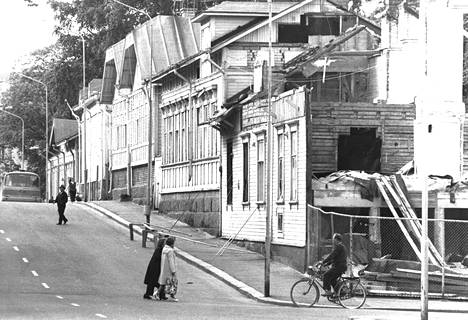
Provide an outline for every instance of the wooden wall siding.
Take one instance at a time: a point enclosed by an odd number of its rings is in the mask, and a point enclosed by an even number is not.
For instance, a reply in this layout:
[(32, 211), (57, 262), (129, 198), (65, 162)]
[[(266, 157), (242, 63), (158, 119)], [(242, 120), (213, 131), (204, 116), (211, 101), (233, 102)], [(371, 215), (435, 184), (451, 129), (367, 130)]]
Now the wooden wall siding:
[(225, 76), (227, 81), (228, 85), (226, 89), (226, 97), (228, 98), (236, 94), (245, 88), (253, 85), (253, 73), (244, 71), (227, 71)]
[(398, 170), (405, 164), (413, 159), (413, 122), (415, 118), (415, 105), (366, 104), (362, 103), (310, 103), (312, 122), (312, 143), (311, 147), (312, 157), (312, 170), (318, 172), (337, 171), (337, 152), (338, 136), (342, 134), (350, 134), (350, 127), (372, 127), (377, 128), (377, 135), (382, 138), (381, 161), (381, 173), (392, 173)]
[[(324, 13), (331, 14), (329, 13), (343, 14), (344, 12), (329, 4), (330, 3), (323, 2), (321, 6), (320, 1), (321, 0), (317, 0), (316, 3), (312, 3), (305, 6), (277, 20), (272, 22), (272, 36), (273, 42), (277, 42), (278, 35), (277, 32), (278, 28), (278, 24), (300, 24), (300, 16), (307, 13)], [(268, 25), (263, 27), (238, 40), (241, 42), (267, 42), (269, 35), (269, 30)], [(321, 45), (325, 44), (325, 40), (320, 37), (317, 38), (312, 40), (315, 45)], [(367, 42), (363, 48), (358, 48), (364, 50), (368, 48)], [(370, 37), (366, 37), (367, 41), (371, 39)]]
[[(219, 145), (220, 133), (208, 125), (208, 120), (224, 101), (224, 83), (222, 74), (218, 73), (196, 81), (193, 85), (192, 98), (193, 118), (190, 119), (188, 95), (189, 97), (189, 89), (187, 85), (174, 91), (162, 94), (162, 105), (161, 109), (162, 123), (161, 129), (162, 137), (162, 176), (161, 193), (170, 193), (203, 190), (211, 190), (219, 188), (218, 168), (219, 164)], [(192, 164), (189, 163), (189, 148), (193, 148)], [(193, 135), (189, 141), (189, 122), (193, 131)], [(192, 172), (192, 178), (189, 182), (189, 173)]]
[(468, 172), (468, 114), (465, 114), (465, 118), (463, 126), (463, 173), (464, 173)]
[(305, 104), (305, 88), (301, 87), (300, 89), (291, 90), (282, 94), (277, 97), (272, 99), (272, 111), (274, 115), (274, 119), (273, 122), (275, 123), (293, 119), (304, 116)]
[[(260, 46), (256, 44), (237, 43), (231, 46), (230, 46), (226, 54), (223, 54), (224, 59), (225, 58), (241, 56), (240, 52), (245, 52), (246, 58), (246, 66), (251, 70), (253, 69), (259, 55), (260, 50), (264, 53), (266, 58), (268, 58), (268, 46)], [(297, 52), (296, 56), (305, 49), (301, 46), (298, 46), (293, 44), (288, 46), (275, 44), (273, 47), (273, 51), (274, 67), (282, 67), (284, 63), (288, 61), (292, 58), (289, 52)], [(230, 62), (228, 59), (227, 63), (229, 66)], [(242, 59), (244, 56), (242, 54)], [(227, 50), (225, 49), (223, 52)]]
[(244, 25), (256, 18), (248, 17), (242, 17), (238, 16), (234, 17), (224, 16), (226, 17), (214, 17), (210, 19), (210, 25), (212, 36), (212, 41), (234, 30), (240, 26)]
[[(103, 114), (100, 112), (87, 119), (87, 153), (89, 152), (87, 161), (88, 177), (89, 182), (97, 181), (102, 178), (102, 174), (98, 173), (98, 168), (102, 171), (103, 158), (104, 154), (103, 145), (103, 139), (104, 139), (102, 130), (103, 124)], [(93, 108), (99, 108), (99, 106), (94, 106)]]
[(128, 160), (126, 155), (127, 151), (126, 143), (124, 146), (124, 142), (120, 133), (120, 128), (126, 127), (127, 119), (127, 113), (126, 100), (122, 100), (112, 105), (111, 122), (111, 139), (112, 143), (111, 148), (111, 153), (110, 157), (112, 170), (120, 169), (126, 167)]
[[(223, 219), (222, 234), (226, 237), (235, 235), (253, 210), (258, 209), (238, 235), (236, 239), (246, 239), (252, 241), (265, 241), (265, 204), (257, 205), (257, 139), (259, 130), (266, 129), (265, 125), (252, 130), (243, 131), (230, 137), (223, 137), (222, 151), (223, 155), (223, 167), (226, 168), (226, 141), (233, 141), (233, 205), (227, 205), (226, 170), (223, 170), (222, 205)], [(273, 235), (273, 243), (300, 247), (305, 245), (306, 205), (306, 183), (305, 178), (306, 160), (305, 118), (301, 117), (281, 127), (287, 132), (292, 128), (297, 128), (298, 132), (297, 161), (298, 169), (297, 176), (298, 200), (297, 204), (288, 203), (291, 189), (291, 173), (290, 168), (291, 164), (289, 139), (285, 139), (284, 154), (285, 182), (285, 198), (283, 203), (279, 204), (276, 201), (278, 197), (278, 181), (277, 177), (278, 167), (277, 161), (278, 157), (277, 138), (277, 130), (273, 129), (272, 172), (272, 198), (273, 204), (272, 213)], [(249, 140), (249, 204), (242, 203), (243, 191), (243, 140), (247, 136)], [(278, 211), (283, 212), (283, 232), (278, 232)]]

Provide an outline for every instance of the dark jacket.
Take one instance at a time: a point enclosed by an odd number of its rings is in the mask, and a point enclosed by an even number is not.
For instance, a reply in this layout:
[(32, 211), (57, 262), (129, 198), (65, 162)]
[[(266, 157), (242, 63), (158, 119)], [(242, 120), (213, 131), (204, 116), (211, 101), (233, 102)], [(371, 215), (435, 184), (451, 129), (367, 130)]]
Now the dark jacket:
[(333, 251), (323, 260), (323, 264), (325, 265), (332, 264), (332, 267), (337, 268), (335, 269), (346, 270), (347, 268), (347, 251), (343, 244), (341, 243), (337, 243), (334, 247)]
[(157, 286), (161, 268), (161, 259), (162, 251), (164, 247), (165, 243), (165, 239), (160, 239), (157, 244), (157, 246), (148, 265), (144, 280), (144, 284), (150, 285)]
[(59, 192), (55, 200), (55, 204), (56, 202), (58, 206), (65, 206), (68, 200), (68, 196), (66, 192), (64, 190), (63, 192)]

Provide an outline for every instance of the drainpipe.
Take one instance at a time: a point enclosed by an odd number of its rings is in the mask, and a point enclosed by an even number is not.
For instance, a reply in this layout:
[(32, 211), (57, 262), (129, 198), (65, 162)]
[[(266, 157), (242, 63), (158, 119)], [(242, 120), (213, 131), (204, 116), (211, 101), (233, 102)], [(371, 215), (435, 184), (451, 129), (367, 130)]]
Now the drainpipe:
[[(218, 147), (219, 153), (219, 201), (219, 206), (218, 229), (218, 237), (222, 236), (222, 208), (223, 210), (222, 201), (222, 195), (223, 187), (222, 189), (223, 183), (223, 175), (222, 164), (223, 166), (222, 159), (222, 155), (223, 137), (220, 130), (219, 131), (220, 135), (219, 148)], [(226, 93), (226, 78), (225, 74), (226, 74), (222, 67), (219, 66), (216, 62), (211, 59), (210, 53), (207, 53), (207, 61), (208, 61), (217, 69), (223, 74), (224, 93)], [(226, 94), (223, 95), (226, 96)]]

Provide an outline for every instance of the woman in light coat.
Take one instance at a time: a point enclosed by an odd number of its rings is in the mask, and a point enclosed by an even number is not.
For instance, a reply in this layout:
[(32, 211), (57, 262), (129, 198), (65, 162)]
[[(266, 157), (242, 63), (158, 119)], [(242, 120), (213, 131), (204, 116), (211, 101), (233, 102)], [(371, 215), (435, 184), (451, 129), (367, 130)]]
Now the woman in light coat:
[[(176, 282), (176, 261), (175, 257), (174, 246), (175, 239), (176, 238), (172, 237), (167, 238), (166, 243), (163, 249), (161, 259), (161, 271), (159, 281), (160, 286), (158, 291), (158, 295), (160, 300), (166, 300), (167, 298), (165, 294), (166, 287), (167, 283), (171, 283)], [(175, 298), (175, 294), (171, 294), (171, 298), (175, 301), (179, 301)]]

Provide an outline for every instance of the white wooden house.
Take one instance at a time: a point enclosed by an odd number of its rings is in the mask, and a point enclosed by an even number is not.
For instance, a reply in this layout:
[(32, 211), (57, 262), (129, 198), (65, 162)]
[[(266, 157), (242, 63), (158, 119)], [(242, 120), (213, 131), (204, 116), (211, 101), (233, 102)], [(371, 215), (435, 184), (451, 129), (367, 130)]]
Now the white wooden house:
[[(150, 78), (150, 70), (152, 76), (156, 75), (182, 59), (186, 58), (198, 52), (199, 29), (197, 24), (192, 24), (188, 18), (176, 16), (164, 16), (160, 15), (141, 25), (135, 29), (119, 42), (107, 49), (106, 54), (102, 90), (101, 103), (112, 104), (110, 157), (111, 187), (113, 198), (117, 198), (122, 194), (127, 194), (135, 198), (144, 198), (146, 193), (148, 153), (148, 96), (143, 81)], [(160, 118), (158, 105), (159, 95), (153, 86), (153, 140), (152, 158), (156, 157), (155, 164), (160, 162), (159, 158), (161, 154), (160, 144)], [(160, 183), (159, 168), (154, 168), (155, 181), (154, 186), (156, 191)]]
[(49, 161), (47, 169), (47, 173), (49, 176), (49, 183), (48, 190), (50, 198), (54, 198), (58, 193), (60, 185), (68, 186), (68, 179), (75, 177), (75, 167), (79, 161), (78, 154), (78, 124), (76, 120), (54, 118), (51, 130), (49, 145)]

